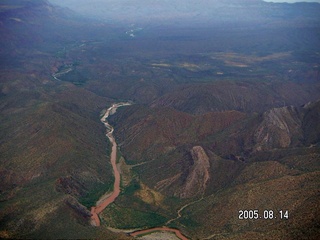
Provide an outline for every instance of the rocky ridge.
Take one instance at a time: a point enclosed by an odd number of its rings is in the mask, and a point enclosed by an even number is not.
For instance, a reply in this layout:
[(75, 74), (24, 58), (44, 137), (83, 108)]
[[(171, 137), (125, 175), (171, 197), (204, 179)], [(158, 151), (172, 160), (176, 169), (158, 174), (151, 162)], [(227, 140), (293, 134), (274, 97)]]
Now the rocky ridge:
[(302, 122), (301, 115), (298, 111), (298, 109), (291, 106), (291, 107), (274, 108), (264, 113), (262, 118), (263, 120), (255, 131), (254, 137), (256, 144), (254, 148), (255, 151), (268, 150), (275, 148), (285, 148), (290, 146), (299, 144), (303, 137), (303, 133), (301, 127)]

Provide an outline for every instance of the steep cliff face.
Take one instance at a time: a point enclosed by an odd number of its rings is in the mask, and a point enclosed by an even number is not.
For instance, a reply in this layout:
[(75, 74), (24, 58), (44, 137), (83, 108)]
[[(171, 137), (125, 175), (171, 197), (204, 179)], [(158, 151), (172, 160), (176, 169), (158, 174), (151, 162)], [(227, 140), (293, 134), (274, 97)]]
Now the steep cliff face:
[(255, 151), (267, 150), (275, 148), (283, 148), (299, 144), (303, 137), (303, 134), (301, 128), (301, 115), (296, 108), (292, 107), (283, 107), (281, 108), (275, 108), (268, 111), (264, 113), (262, 117), (263, 119), (261, 123), (256, 130), (254, 134), (254, 140), (256, 143), (254, 147)]
[(190, 151), (192, 158), (192, 165), (189, 169), (186, 174), (181, 173), (169, 178), (163, 180), (157, 183), (155, 188), (158, 190), (166, 190), (173, 185), (178, 186), (182, 181), (182, 185), (180, 187), (176, 187), (176, 191), (174, 193), (175, 196), (182, 198), (189, 198), (198, 196), (204, 193), (206, 189), (206, 185), (210, 177), (210, 167), (209, 158), (202, 146), (194, 146)]
[(193, 161), (193, 165), (190, 170), (185, 183), (183, 187), (181, 188), (180, 195), (181, 198), (187, 198), (197, 196), (204, 193), (206, 188), (206, 184), (210, 177), (209, 172), (210, 167), (209, 158), (204, 150), (201, 146), (195, 146), (191, 149), (191, 153)]

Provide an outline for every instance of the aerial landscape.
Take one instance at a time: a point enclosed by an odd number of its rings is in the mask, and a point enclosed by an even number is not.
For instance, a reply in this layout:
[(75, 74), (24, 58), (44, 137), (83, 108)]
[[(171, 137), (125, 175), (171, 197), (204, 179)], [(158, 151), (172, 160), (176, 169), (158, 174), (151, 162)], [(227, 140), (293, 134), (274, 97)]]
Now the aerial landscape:
[(252, 0), (0, 0), (0, 239), (166, 239), (173, 240), (210, 239), (214, 240), (253, 239), (320, 239), (320, 1), (291, 2)]

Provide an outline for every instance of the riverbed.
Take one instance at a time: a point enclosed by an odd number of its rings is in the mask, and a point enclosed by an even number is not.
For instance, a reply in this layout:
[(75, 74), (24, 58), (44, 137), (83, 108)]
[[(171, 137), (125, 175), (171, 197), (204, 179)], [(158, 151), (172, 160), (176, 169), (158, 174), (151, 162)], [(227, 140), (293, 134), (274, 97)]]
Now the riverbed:
[[(114, 114), (119, 107), (132, 105), (128, 102), (122, 102), (120, 103), (116, 103), (114, 104), (106, 110), (101, 119), (101, 122), (105, 125), (106, 129), (106, 135), (112, 145), (112, 148), (110, 157), (110, 161), (112, 166), (114, 177), (115, 178), (114, 183), (113, 192), (104, 194), (99, 200), (96, 205), (91, 207), (91, 225), (96, 226), (100, 226), (100, 221), (99, 214), (107, 207), (116, 200), (120, 193), (120, 183), (121, 177), (119, 169), (118, 170), (116, 162), (117, 156), (117, 144), (113, 135), (114, 128), (109, 124), (107, 120), (110, 115)], [(189, 240), (177, 229), (169, 228), (165, 226), (161, 226), (163, 227), (158, 227), (154, 228), (137, 230), (128, 233), (132, 236), (136, 237), (140, 235), (151, 234), (157, 232), (157, 235), (161, 234), (161, 233), (167, 236), (169, 235), (175, 234), (179, 239), (184, 240)], [(119, 228), (117, 231), (121, 231)]]

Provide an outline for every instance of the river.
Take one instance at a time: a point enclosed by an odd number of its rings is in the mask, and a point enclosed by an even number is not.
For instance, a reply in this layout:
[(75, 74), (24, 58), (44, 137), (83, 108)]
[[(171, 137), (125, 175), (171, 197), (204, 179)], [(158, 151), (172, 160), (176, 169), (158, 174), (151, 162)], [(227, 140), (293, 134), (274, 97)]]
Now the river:
[[(121, 178), (120, 173), (117, 167), (116, 161), (117, 157), (117, 144), (113, 135), (114, 128), (108, 123), (107, 119), (110, 115), (114, 114), (119, 107), (124, 106), (128, 106), (132, 104), (127, 102), (118, 103), (114, 104), (109, 108), (107, 110), (103, 116), (102, 115), (101, 122), (105, 125), (106, 129), (106, 135), (111, 143), (112, 145), (112, 149), (110, 159), (114, 175), (115, 180), (114, 181), (114, 185), (113, 192), (106, 198), (102, 201), (99, 201), (99, 205), (91, 207), (91, 224), (94, 226), (100, 226), (100, 221), (99, 214), (109, 205), (114, 202), (117, 197), (119, 196), (120, 192), (120, 180)], [(136, 236), (144, 234), (151, 233), (157, 231), (161, 231), (172, 232), (176, 234), (176, 236), (182, 240), (188, 240), (178, 229), (168, 228), (170, 227), (162, 226), (164, 227), (159, 227), (147, 229), (138, 230), (130, 233), (131, 236)]]
[(117, 197), (119, 196), (120, 192), (120, 173), (118, 169), (116, 164), (117, 144), (113, 135), (113, 131), (114, 131), (113, 127), (107, 122), (107, 118), (116, 111), (116, 109), (122, 106), (127, 106), (131, 104), (129, 103), (116, 103), (118, 104), (114, 104), (109, 108), (107, 110), (101, 119), (101, 121), (105, 126), (107, 130), (106, 135), (111, 143), (112, 145), (112, 149), (111, 153), (110, 160), (115, 178), (113, 191), (112, 194), (98, 205), (91, 208), (91, 221), (92, 225), (96, 226), (100, 226), (100, 219), (98, 215), (109, 205), (114, 202)]

